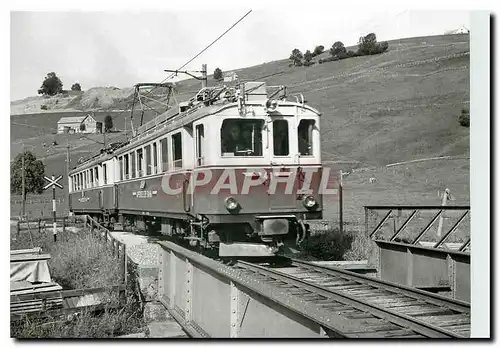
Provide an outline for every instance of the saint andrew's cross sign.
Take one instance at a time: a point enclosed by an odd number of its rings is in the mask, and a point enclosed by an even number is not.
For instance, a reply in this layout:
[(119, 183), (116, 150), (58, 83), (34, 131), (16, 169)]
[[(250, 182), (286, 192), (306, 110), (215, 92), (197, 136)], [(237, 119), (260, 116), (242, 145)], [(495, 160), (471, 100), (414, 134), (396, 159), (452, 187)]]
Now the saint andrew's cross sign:
[(45, 185), (43, 189), (45, 190), (52, 187), (56, 186), (62, 189), (63, 187), (62, 185), (57, 182), (61, 179), (62, 179), (62, 175), (61, 175), (56, 178), (55, 179), (53, 175), (52, 178), (47, 178), (49, 177), (44, 176), (44, 179), (48, 181), (49, 183), (46, 185)]
[(56, 179), (53, 174), (50, 179), (44, 175), (44, 179), (48, 181), (48, 184), (45, 185), (43, 189), (45, 190), (52, 187), (53, 191), (53, 228), (54, 242), (58, 241), (57, 240), (57, 233), (56, 214), (56, 207), (55, 192), (55, 188), (58, 187), (62, 189), (63, 187), (62, 185), (57, 182), (62, 179), (62, 175), (59, 175)]

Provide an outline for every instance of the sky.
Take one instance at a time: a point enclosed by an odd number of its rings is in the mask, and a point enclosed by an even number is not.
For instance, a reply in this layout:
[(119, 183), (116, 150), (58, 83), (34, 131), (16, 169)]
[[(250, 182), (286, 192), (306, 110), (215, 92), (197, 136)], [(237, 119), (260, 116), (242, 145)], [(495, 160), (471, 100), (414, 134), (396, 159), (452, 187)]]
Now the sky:
[[(69, 89), (73, 83), (79, 82), (84, 90), (102, 86), (129, 87), (139, 82), (159, 82), (168, 76), (163, 69), (177, 69), (185, 63), (226, 30), (251, 9), (222, 7), (205, 10), (124, 11), (120, 12), (62, 11), (10, 12), (10, 100), (16, 100), (35, 95), (47, 73), (54, 72), (61, 78), (65, 89)], [(468, 11), (439, 11), (407, 10), (393, 6), (388, 10), (375, 10), (360, 11), (356, 9), (331, 11), (316, 7), (304, 9), (299, 5), (279, 8), (255, 9), (235, 27), (204, 53), (184, 69), (191, 70), (201, 70), (201, 63), (207, 63), (209, 75), (217, 67), (225, 71), (256, 65), (275, 60), (287, 58), (294, 48), (298, 48), (303, 52), (318, 45), (329, 47), (336, 41), (342, 41), (346, 46), (356, 44), (359, 36), (375, 32), (379, 41), (415, 36), (438, 35), (463, 25), (470, 29)]]

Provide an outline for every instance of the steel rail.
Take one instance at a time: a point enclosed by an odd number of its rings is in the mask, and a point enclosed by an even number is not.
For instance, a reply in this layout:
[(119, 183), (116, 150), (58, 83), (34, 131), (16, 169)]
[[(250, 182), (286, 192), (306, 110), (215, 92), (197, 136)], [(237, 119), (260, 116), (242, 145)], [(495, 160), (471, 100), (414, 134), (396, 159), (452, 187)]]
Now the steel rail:
[(297, 285), (302, 289), (312, 292), (345, 304), (363, 312), (369, 313), (376, 317), (383, 319), (403, 328), (407, 328), (426, 337), (433, 338), (462, 338), (462, 336), (437, 326), (429, 324), (404, 314), (397, 313), (380, 307), (368, 302), (356, 298), (347, 294), (317, 285), (303, 280), (299, 278), (276, 271), (270, 269), (265, 267), (252, 264), (241, 260), (236, 266), (243, 268), (255, 273), (259, 273), (264, 276), (270, 277), (287, 283)]
[(292, 259), (293, 264), (297, 264), (304, 268), (336, 276), (341, 276), (350, 280), (363, 282), (365, 284), (391, 292), (395, 292), (419, 300), (425, 300), (427, 303), (447, 308), (451, 310), (463, 313), (470, 313), (470, 303), (442, 296), (419, 289), (404, 285), (389, 282), (338, 268), (332, 268), (314, 264), (300, 260)]

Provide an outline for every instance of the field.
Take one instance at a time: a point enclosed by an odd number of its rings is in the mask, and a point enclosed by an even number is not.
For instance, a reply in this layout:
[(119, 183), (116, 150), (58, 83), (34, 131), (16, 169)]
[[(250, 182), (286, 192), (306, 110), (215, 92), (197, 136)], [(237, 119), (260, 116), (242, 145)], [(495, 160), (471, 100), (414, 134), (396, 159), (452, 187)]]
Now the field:
[[(469, 155), (469, 128), (460, 127), (458, 120), (462, 107), (469, 108), (469, 35), (445, 35), (389, 41), (389, 51), (379, 55), (359, 57), (319, 64), (318, 59), (329, 57), (327, 52), (315, 58), (316, 64), (309, 67), (291, 67), (289, 60), (285, 59), (236, 70), (241, 80), (265, 81), (270, 85), (286, 85), (290, 96), (302, 93), (309, 104), (321, 112), (322, 155), (323, 161), (336, 161), (331, 167), (353, 172), (344, 179), (344, 220), (357, 231), (364, 218), (363, 206), (371, 204), (440, 204), (438, 193), (449, 187), (456, 200), (448, 204), (469, 204), (469, 163), (467, 159), (433, 161), (386, 168), (386, 164), (439, 156), (461, 156), (465, 158)], [(60, 113), (44, 113), (36, 115), (11, 115), (11, 159), (19, 152), (21, 141), (34, 146), (59, 136), (43, 131), (44, 127), (54, 129)], [(44, 153), (45, 149), (36, 149), (47, 165), (47, 172), (63, 173), (66, 142), (72, 146), (72, 166), (79, 157), (100, 149), (96, 141), (102, 141), (102, 136), (91, 136), (92, 140), (63, 136), (51, 154)], [(184, 101), (198, 91), (201, 82), (191, 79), (178, 83), (176, 100)], [(334, 221), (338, 219), (338, 196), (325, 198), (325, 219)], [(108, 110), (126, 109), (129, 98), (115, 100), (113, 105), (107, 105)], [(129, 120), (126, 114), (116, 114), (115, 126), (121, 130)], [(146, 111), (143, 122), (151, 120), (154, 113)], [(367, 171), (351, 171), (355, 168), (374, 167)], [(73, 99), (71, 108), (82, 108)], [(123, 133), (116, 133), (116, 139), (124, 139)], [(355, 164), (339, 164), (338, 161), (349, 161)], [(217, 83), (209, 76), (209, 86)], [(376, 182), (370, 183), (372, 177), (376, 178)], [(138, 125), (137, 117), (133, 124)]]

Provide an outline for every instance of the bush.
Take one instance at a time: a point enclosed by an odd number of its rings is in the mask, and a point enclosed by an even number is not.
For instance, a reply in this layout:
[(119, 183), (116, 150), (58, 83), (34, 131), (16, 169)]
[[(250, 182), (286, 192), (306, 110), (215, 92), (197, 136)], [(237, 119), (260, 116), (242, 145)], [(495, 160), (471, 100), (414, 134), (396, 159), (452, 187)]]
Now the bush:
[(323, 59), (319, 59), (318, 63), (321, 64), (323, 63)]
[(311, 61), (313, 57), (312, 53), (308, 50), (307, 50), (304, 55), (304, 66), (306, 62), (307, 63), (311, 62)]
[(311, 61), (307, 61), (309, 62), (304, 62), (303, 65), (307, 67), (307, 66), (311, 66), (315, 64), (315, 62)]
[(344, 254), (349, 250), (350, 250), (353, 239), (353, 235), (350, 233), (346, 233), (340, 234), (338, 228), (334, 228), (334, 229), (316, 234), (311, 236), (305, 241), (302, 243), (301, 248), (304, 258), (312, 259), (335, 261), (344, 259)]
[(44, 110), (48, 110), (48, 107), (45, 105), (41, 105), (41, 109)]
[(469, 110), (465, 109), (462, 109), (461, 115), (459, 117), (459, 122), (461, 126), (469, 128), (470, 126), (470, 114)]

